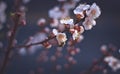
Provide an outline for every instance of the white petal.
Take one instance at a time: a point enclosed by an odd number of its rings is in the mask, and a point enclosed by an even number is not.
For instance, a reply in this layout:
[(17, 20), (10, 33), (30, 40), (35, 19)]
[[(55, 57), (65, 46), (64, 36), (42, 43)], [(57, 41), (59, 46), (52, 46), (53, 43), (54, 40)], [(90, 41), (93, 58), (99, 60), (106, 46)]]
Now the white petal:
[(54, 31), (52, 31), (54, 35), (57, 35), (58, 33), (59, 32), (55, 29), (52, 30)]

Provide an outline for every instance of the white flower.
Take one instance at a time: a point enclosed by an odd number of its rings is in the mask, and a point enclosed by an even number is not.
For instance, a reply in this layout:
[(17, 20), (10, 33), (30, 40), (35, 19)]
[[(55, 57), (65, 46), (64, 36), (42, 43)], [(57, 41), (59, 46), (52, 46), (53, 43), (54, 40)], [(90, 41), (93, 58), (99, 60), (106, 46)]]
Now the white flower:
[(58, 33), (56, 37), (57, 40), (59, 45), (62, 46), (64, 46), (65, 42), (66, 42), (67, 38), (65, 33)]
[(68, 17), (67, 18), (61, 19), (60, 22), (62, 24), (66, 24), (73, 25), (73, 19), (72, 19)]
[(84, 19), (86, 20), (81, 24), (84, 26), (85, 30), (91, 30), (93, 26), (97, 25), (96, 24), (96, 21), (95, 20), (88, 17)]
[(119, 69), (120, 69), (120, 60), (119, 60), (116, 58), (112, 56), (108, 56), (104, 58), (104, 61), (107, 62), (110, 67), (115, 71)]
[(84, 31), (84, 30), (83, 26), (78, 26), (77, 23), (74, 27), (74, 29), (78, 31), (79, 33), (83, 33)]
[(75, 40), (78, 38), (79, 38), (80, 35), (76, 29), (72, 35), (74, 41)]
[(72, 32), (72, 36), (73, 40), (75, 40), (79, 39), (81, 35), (84, 31), (84, 30), (83, 26), (81, 26), (75, 25), (73, 29), (70, 29), (71, 34)]
[(87, 16), (88, 16), (95, 19), (99, 17), (101, 13), (100, 9), (98, 5), (95, 4), (97, 3), (93, 3), (91, 7), (90, 6), (90, 10), (86, 11)]
[(54, 7), (53, 9), (49, 10), (49, 14), (48, 12), (50, 18), (59, 19), (62, 15), (62, 14), (59, 7)]
[(84, 11), (89, 9), (90, 7), (90, 5), (82, 4), (81, 3), (78, 7), (77, 6), (75, 10), (74, 8), (74, 12), (73, 10), (74, 14), (79, 15), (77, 14), (81, 15), (81, 18), (84, 18)]
[(53, 34), (56, 35), (56, 38), (58, 42), (59, 46), (64, 46), (67, 39), (67, 37), (65, 33), (60, 33), (55, 29), (53, 29)]
[(53, 28), (52, 32), (55, 36), (56, 35), (58, 34), (58, 30), (54, 29)]

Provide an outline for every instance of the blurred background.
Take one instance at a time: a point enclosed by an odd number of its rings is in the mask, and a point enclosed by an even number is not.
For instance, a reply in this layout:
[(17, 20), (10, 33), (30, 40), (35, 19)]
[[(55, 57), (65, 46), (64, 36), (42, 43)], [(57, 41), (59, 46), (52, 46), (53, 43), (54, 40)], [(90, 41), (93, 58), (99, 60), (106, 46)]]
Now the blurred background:
[[(37, 63), (36, 60), (40, 53), (43, 49), (38, 50), (38, 51), (31, 55), (26, 55), (22, 56), (18, 55), (14, 55), (10, 61), (6, 70), (6, 74), (69, 74), (80, 74), (80, 72), (81, 72), (88, 69), (91, 65), (94, 59), (95, 59), (99, 58), (102, 54), (100, 48), (101, 46), (105, 44), (105, 45), (114, 44), (119, 50), (120, 48), (120, 0), (81, 0), (80, 3), (86, 3), (91, 4), (95, 2), (101, 9), (102, 14), (101, 15), (96, 21), (97, 23), (96, 25), (92, 30), (84, 32), (84, 40), (79, 44), (77, 44), (77, 48), (78, 47), (81, 49), (79, 55), (78, 53), (75, 57), (76, 60), (77, 58), (77, 64), (73, 66), (72, 67), (69, 71), (70, 72), (66, 73), (66, 68), (65, 70), (63, 66), (64, 64), (64, 60), (65, 59), (61, 58), (55, 63), (60, 63), (58, 64), (62, 65), (62, 70), (57, 72), (53, 73), (52, 67), (55, 65), (50, 63), (52, 62), (49, 61), (45, 63)], [(21, 44), (26, 39), (30, 36), (34, 35), (35, 33), (41, 29), (41, 28), (36, 25), (39, 18), (43, 17), (48, 19), (48, 10), (59, 4), (58, 3), (57, 0), (32, 0), (26, 5), (28, 9), (26, 14), (27, 24), (26, 26), (20, 28), (17, 34), (16, 39), (18, 40), (18, 44)], [(4, 44), (4, 48), (5, 48), (7, 43), (6, 40), (6, 34), (8, 30), (7, 29), (5, 25), (4, 29), (0, 30), (0, 39)], [(8, 7), (6, 11), (7, 15), (9, 16), (11, 11), (13, 9), (12, 5), (14, 0), (2, 0), (6, 2)], [(118, 72), (113, 72), (109, 67), (108, 69), (108, 74), (120, 74), (120, 70), (116, 71)], [(50, 55), (55, 53), (55, 50), (56, 49), (52, 48), (48, 50), (50, 54)], [(120, 56), (120, 54), (119, 52), (115, 54), (119, 56)], [(45, 71), (42, 73), (38, 73), (38, 71)], [(8, 21), (6, 22), (10, 22), (10, 20), (6, 20)], [(8, 18), (9, 19), (11, 18), (8, 17)], [(64, 48), (63, 48), (64, 50), (66, 49)], [(66, 52), (63, 53), (66, 54)], [(2, 61), (1, 59), (0, 62)], [(0, 54), (2, 54), (1, 52)], [(101, 74), (101, 72), (99, 73)], [(97, 72), (96, 74), (98, 74)]]

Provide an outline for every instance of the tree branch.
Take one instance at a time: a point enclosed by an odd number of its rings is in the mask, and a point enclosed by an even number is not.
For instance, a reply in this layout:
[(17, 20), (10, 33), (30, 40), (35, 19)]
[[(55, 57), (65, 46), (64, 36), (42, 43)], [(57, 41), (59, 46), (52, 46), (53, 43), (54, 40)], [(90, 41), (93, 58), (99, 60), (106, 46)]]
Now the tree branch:
[(16, 13), (14, 15), (14, 26), (12, 31), (8, 42), (9, 42), (8, 45), (5, 55), (3, 62), (3, 63), (0, 70), (0, 74), (3, 74), (9, 59), (9, 56), (13, 48), (13, 45), (16, 33), (19, 26), (19, 24), (20, 14)]

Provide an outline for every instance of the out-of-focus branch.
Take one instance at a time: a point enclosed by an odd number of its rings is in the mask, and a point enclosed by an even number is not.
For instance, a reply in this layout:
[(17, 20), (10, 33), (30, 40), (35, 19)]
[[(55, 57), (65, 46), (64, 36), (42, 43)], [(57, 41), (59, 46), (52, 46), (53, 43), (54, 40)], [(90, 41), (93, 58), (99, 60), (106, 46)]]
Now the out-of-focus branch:
[(13, 18), (14, 25), (12, 30), (11, 33), (10, 38), (9, 36), (8, 47), (7, 45), (5, 56), (3, 60), (3, 63), (0, 70), (0, 74), (3, 74), (5, 70), (7, 63), (8, 63), (10, 54), (14, 46), (13, 47), (15, 37), (16, 35), (17, 29), (18, 31), (20, 17), (21, 16), (19, 12), (19, 6), (20, 2), (19, 1), (21, 0), (15, 0), (15, 11), (12, 16)]
[[(104, 58), (108, 56), (113, 54), (115, 52), (116, 48), (115, 46), (111, 47), (108, 47), (110, 48), (106, 51), (102, 51), (103, 55), (96, 61), (92, 64), (90, 68), (86, 70), (83, 74), (94, 74), (93, 68), (94, 69), (96, 65), (98, 65), (102, 63), (105, 63)], [(105, 67), (106, 67), (106, 66), (105, 65)]]
[(0, 71), (0, 74), (3, 74), (4, 71), (8, 61), (9, 57), (10, 54), (12, 49), (13, 49), (13, 45), (16, 33), (17, 30), (19, 25), (18, 23), (20, 15), (16, 14), (14, 15), (16, 15), (16, 19), (14, 23), (15, 23), (14, 27), (13, 28), (13, 32), (12, 30), (11, 35), (9, 41), (8, 46), (6, 51), (4, 60)]

